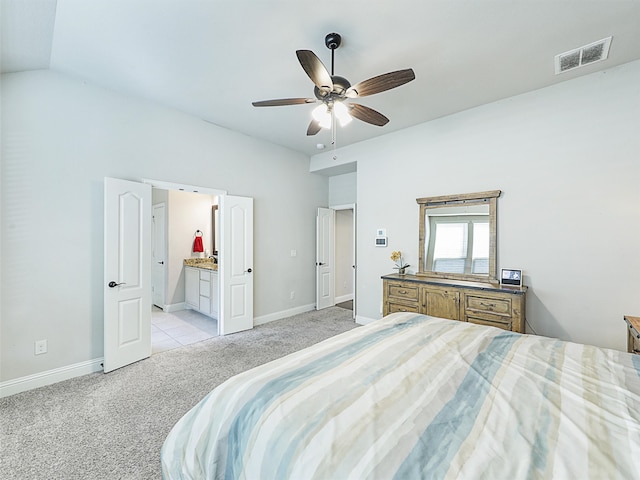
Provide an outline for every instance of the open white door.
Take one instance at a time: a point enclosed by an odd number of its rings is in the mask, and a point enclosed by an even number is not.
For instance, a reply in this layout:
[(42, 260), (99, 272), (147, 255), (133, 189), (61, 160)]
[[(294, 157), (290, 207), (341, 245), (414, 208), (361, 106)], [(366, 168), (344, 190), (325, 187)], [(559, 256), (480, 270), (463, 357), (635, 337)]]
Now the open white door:
[(164, 309), (165, 305), (166, 253), (166, 207), (164, 203), (153, 205), (152, 226), (152, 304)]
[(149, 252), (151, 229), (151, 185), (111, 178), (105, 178), (104, 217), (104, 369), (105, 373), (151, 356), (151, 252)]
[(253, 328), (253, 198), (222, 195), (219, 202), (220, 244), (218, 251), (220, 290), (220, 307), (219, 330), (220, 335), (225, 335)]
[(319, 207), (317, 212), (316, 227), (316, 308), (318, 310), (330, 307), (335, 305), (334, 280), (334, 269), (333, 265), (334, 257), (334, 237), (335, 211), (332, 209)]

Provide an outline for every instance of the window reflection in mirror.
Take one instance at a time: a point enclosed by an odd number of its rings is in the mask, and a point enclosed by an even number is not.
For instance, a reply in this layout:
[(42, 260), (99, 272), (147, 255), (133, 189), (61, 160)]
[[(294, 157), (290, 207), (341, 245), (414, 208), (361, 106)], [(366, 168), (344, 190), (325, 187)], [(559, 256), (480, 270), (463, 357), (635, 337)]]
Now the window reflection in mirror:
[(478, 281), (488, 283), (496, 283), (496, 201), (501, 192), (499, 190), (479, 193), (420, 198), (416, 200), (420, 206), (419, 275), (441, 278)]
[(489, 206), (485, 205), (456, 206), (428, 209), (426, 211), (427, 218), (425, 222), (426, 268), (432, 271), (465, 274), (489, 274)]

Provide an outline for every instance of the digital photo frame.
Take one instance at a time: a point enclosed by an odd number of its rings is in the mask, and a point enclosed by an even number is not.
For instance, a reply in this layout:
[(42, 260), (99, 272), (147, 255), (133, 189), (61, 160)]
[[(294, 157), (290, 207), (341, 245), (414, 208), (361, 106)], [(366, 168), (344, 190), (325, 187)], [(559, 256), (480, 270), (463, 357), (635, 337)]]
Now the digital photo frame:
[(501, 285), (513, 287), (522, 287), (522, 270), (518, 269), (502, 269), (501, 274), (500, 281)]

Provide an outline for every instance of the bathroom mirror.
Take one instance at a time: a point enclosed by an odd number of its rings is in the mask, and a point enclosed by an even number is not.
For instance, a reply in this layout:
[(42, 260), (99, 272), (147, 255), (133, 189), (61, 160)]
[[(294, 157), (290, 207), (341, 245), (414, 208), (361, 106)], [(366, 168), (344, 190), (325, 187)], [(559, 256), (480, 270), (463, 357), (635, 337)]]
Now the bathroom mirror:
[(419, 246), (419, 266), (418, 275), (447, 279), (467, 280), (486, 283), (497, 283), (496, 252), (496, 221), (497, 199), (502, 191), (491, 191), (465, 194), (420, 198), (416, 200), (420, 207)]

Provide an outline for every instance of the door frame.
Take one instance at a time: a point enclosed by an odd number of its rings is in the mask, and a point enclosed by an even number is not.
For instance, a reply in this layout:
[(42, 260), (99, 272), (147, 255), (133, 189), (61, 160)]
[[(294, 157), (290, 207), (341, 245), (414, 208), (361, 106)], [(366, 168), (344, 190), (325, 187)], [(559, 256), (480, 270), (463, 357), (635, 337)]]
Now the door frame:
[[(152, 188), (156, 188), (164, 190), (184, 191), (185, 192), (195, 193), (220, 197), (228, 194), (229, 193), (225, 190), (208, 187), (190, 185), (186, 184), (182, 184), (154, 179), (142, 178), (141, 183), (149, 184)], [(164, 280), (165, 286), (165, 299), (166, 297), (167, 271), (165, 267), (165, 276)], [(218, 334), (220, 334), (220, 319), (218, 319)], [(149, 244), (149, 252), (153, 246)], [(168, 252), (168, 244), (165, 245)], [(153, 302), (151, 302), (150, 309), (153, 305)]]
[[(152, 204), (152, 262), (157, 261), (154, 253), (157, 251), (156, 247), (158, 238), (157, 237), (157, 231), (155, 225), (157, 208), (162, 208), (163, 212), (163, 222), (162, 241), (164, 245), (163, 260), (164, 263), (162, 268), (161, 285), (156, 285), (154, 282), (158, 280), (154, 274), (154, 268), (158, 268), (152, 263), (152, 270), (151, 274), (152, 284), (152, 306), (155, 305), (166, 311), (167, 278), (166, 262), (167, 252), (167, 236), (166, 221), (167, 217), (166, 213), (167, 207), (165, 202), (160, 202), (156, 204)], [(162, 302), (162, 306), (158, 305), (154, 302), (155, 288), (154, 287), (160, 286), (162, 290), (161, 294)]]

